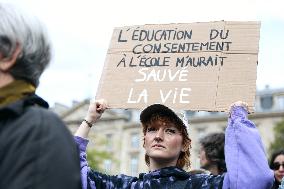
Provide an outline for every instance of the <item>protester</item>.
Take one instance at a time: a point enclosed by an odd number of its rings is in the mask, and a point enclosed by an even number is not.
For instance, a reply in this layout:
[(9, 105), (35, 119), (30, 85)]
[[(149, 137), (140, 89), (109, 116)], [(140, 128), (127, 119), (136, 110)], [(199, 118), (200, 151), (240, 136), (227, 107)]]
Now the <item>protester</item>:
[(59, 118), (53, 113), (47, 110), (49, 104), (41, 98), (34, 94), (39, 82), (39, 78), (42, 73), (50, 62), (51, 54), (51, 50), (50, 43), (44, 28), (36, 18), (23, 12), (12, 5), (0, 3), (0, 189), (76, 189), (81, 188), (80, 165), (80, 161), (78, 157), (78, 150), (72, 136)]
[(100, 173), (88, 167), (86, 156), (86, 149), (88, 142), (87, 137), (91, 127), (101, 116), (107, 106), (105, 100), (100, 100), (91, 103), (86, 117), (75, 134), (75, 140), (80, 149), (82, 185), (84, 189), (89, 188), (103, 189), (104, 188), (131, 188), (135, 189), (146, 188), (168, 188), (207, 189), (211, 188), (236, 189), (243, 189), (247, 188), (254, 189), (264, 189), (271, 188), (273, 181), (273, 174), (268, 165), (263, 146), (258, 133), (254, 124), (247, 119), (247, 107), (245, 103), (239, 102), (235, 103), (231, 108), (229, 121), (226, 133), (225, 149), (227, 166), (228, 170), (226, 174), (216, 176), (207, 174), (190, 174), (183, 170), (183, 167), (189, 166), (190, 150), (190, 140), (185, 126), (181, 119), (169, 108), (160, 104), (153, 104), (142, 111), (140, 115), (144, 137), (144, 147), (146, 151), (145, 157), (146, 163), (149, 167), (149, 173), (141, 173), (138, 178), (124, 175), (112, 176)]
[(275, 183), (274, 184), (273, 189), (277, 189), (279, 186), (283, 177), (284, 177), (284, 149), (276, 151), (271, 155), (270, 162), (270, 167), (274, 172)]
[(225, 171), (226, 173), (226, 167), (224, 150), (225, 140), (225, 134), (223, 133), (212, 133), (200, 139), (200, 151), (199, 155), (201, 168), (208, 170), (211, 174), (215, 175), (219, 175), (224, 173)]

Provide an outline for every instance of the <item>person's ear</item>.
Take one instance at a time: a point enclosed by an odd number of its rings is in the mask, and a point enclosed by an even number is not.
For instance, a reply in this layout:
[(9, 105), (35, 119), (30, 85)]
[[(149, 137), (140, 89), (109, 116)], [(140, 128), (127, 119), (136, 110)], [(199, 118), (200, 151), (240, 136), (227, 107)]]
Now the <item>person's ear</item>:
[[(11, 57), (9, 58), (4, 58), (0, 59), (0, 70), (4, 72), (7, 72), (16, 62), (16, 60), (19, 55), (21, 51), (21, 49), (18, 43), (16, 47), (16, 48)], [(2, 57), (1, 55), (0, 57)]]

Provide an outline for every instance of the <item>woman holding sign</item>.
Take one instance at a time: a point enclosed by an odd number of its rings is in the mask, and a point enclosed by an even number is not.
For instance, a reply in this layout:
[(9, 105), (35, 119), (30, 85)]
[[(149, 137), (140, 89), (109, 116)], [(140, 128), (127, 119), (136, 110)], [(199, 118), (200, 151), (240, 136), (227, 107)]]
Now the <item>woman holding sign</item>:
[(140, 115), (144, 137), (144, 142), (143, 146), (146, 150), (145, 159), (149, 169), (149, 173), (141, 173), (138, 178), (124, 175), (112, 176), (103, 174), (91, 169), (88, 166), (86, 158), (87, 137), (91, 127), (101, 116), (107, 106), (105, 100), (100, 100), (90, 104), (88, 112), (86, 117), (75, 134), (75, 140), (80, 149), (81, 167), (81, 172), (83, 189), (92, 188), (100, 189), (109, 188), (127, 188), (132, 189), (153, 188), (157, 189), (162, 188), (172, 189), (176, 188), (199, 189), (220, 188), (229, 189), (265, 189), (271, 188), (273, 181), (273, 173), (270, 171), (261, 141), (258, 133), (254, 124), (247, 119), (247, 107), (245, 103), (241, 102), (234, 103), (231, 107), (229, 121), (226, 131), (225, 153), (228, 172), (223, 174), (215, 176), (206, 174), (192, 174), (183, 170), (183, 168), (190, 166), (190, 148), (191, 140), (189, 139), (185, 124), (172, 110), (165, 106), (160, 104), (153, 104), (142, 111)]

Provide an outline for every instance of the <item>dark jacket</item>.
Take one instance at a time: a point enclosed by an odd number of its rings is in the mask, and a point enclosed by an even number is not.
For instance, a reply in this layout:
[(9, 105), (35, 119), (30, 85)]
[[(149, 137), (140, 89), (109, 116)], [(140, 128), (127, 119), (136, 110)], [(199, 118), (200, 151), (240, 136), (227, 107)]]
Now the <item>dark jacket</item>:
[(175, 167), (166, 167), (152, 172), (139, 174), (139, 177), (134, 177), (121, 174), (116, 176), (106, 175), (93, 170), (87, 166), (86, 155), (86, 147), (89, 140), (76, 136), (75, 135), (74, 139), (79, 147), (80, 151), (81, 165), (81, 169), (83, 189), (143, 189), (184, 189), (182, 188), (191, 189), (222, 189), (223, 183), (224, 175), (215, 176), (206, 174), (192, 174), (187, 172), (182, 169)]
[(28, 189), (76, 189), (81, 188), (80, 171), (80, 167), (77, 148), (70, 133), (59, 118), (52, 112), (47, 110), (48, 106), (47, 102), (34, 94), (24, 99), (15, 102), (4, 107), (0, 107), (0, 189), (19, 189), (23, 188)]
[[(192, 174), (188, 173), (182, 169), (175, 167), (167, 167), (152, 172), (146, 173), (141, 173), (138, 178), (124, 175), (115, 176), (111, 176), (107, 175), (94, 171), (89, 171), (89, 177), (94, 179), (96, 184), (96, 188), (116, 188), (121, 189), (123, 188), (141, 189), (141, 188), (146, 189), (212, 189), (222, 189), (224, 175), (215, 176), (206, 174)], [(91, 189), (91, 186), (87, 187)]]
[(171, 167), (162, 169), (145, 174), (140, 174), (139, 178), (122, 175), (113, 176), (100, 173), (91, 169), (88, 165), (86, 157), (86, 148), (89, 140), (76, 136), (74, 138), (80, 150), (81, 172), (83, 189), (139, 189), (170, 189), (174, 188), (183, 189), (220, 189), (271, 189), (273, 182), (273, 172), (269, 168), (261, 138), (255, 125), (247, 118), (248, 112), (242, 107), (233, 105), (225, 134), (225, 154), (228, 171), (222, 175), (216, 176), (201, 174), (190, 174), (180, 169)]
[(273, 187), (270, 189), (279, 189), (279, 187), (281, 183), (279, 182), (275, 179), (274, 182)]

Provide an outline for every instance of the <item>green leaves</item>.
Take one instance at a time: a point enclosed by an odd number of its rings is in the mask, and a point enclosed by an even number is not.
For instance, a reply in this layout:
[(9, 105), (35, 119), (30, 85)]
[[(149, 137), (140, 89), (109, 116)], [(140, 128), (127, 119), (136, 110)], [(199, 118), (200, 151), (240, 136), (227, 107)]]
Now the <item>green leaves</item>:
[(273, 152), (284, 148), (284, 120), (280, 121), (282, 122), (277, 123), (277, 124), (274, 128), (274, 134), (275, 138), (273, 143), (271, 143), (269, 150), (271, 154)]

